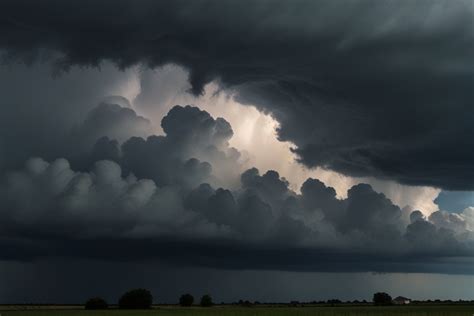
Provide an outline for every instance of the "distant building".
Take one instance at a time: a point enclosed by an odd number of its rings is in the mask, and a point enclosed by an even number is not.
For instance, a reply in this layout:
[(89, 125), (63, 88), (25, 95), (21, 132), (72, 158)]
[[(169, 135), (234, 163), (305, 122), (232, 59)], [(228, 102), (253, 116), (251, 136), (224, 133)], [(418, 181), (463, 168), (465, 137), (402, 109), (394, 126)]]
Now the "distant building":
[(410, 302), (412, 301), (408, 298), (400, 296), (396, 297), (396, 298), (392, 300), (392, 303), (396, 305), (404, 305), (412, 303)]

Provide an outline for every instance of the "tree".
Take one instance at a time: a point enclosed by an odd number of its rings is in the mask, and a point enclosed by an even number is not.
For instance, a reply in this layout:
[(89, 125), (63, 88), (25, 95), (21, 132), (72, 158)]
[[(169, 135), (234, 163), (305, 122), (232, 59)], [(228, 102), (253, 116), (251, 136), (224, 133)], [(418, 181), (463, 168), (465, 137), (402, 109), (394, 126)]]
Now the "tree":
[(184, 294), (180, 297), (179, 302), (180, 305), (183, 306), (187, 307), (192, 306), (192, 305), (194, 302), (194, 298), (191, 294), (187, 293), (189, 294)]
[(203, 307), (209, 307), (213, 305), (212, 299), (210, 295), (206, 295), (202, 296), (200, 304)]
[(391, 305), (392, 303), (392, 299), (390, 295), (386, 293), (382, 292), (378, 292), (373, 295), (373, 301), (374, 305)]
[(90, 298), (85, 304), (85, 308), (86, 310), (90, 310), (107, 309), (108, 307), (108, 305), (106, 301), (102, 298), (98, 297), (93, 297), (95, 298)]
[(149, 290), (143, 289), (135, 289), (129, 291), (122, 295), (122, 296), (119, 300), (119, 309), (147, 309), (151, 308), (152, 303), (153, 299), (152, 295)]

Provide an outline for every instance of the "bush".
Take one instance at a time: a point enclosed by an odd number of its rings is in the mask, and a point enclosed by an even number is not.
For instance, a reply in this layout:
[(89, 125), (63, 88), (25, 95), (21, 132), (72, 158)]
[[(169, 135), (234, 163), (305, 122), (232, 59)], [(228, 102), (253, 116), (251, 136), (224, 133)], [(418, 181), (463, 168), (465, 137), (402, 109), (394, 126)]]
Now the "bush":
[(374, 305), (391, 305), (392, 303), (392, 299), (390, 295), (386, 293), (382, 292), (378, 292), (373, 295), (373, 301)]
[(93, 297), (95, 298), (90, 298), (85, 304), (85, 309), (90, 310), (106, 309), (108, 308), (108, 304), (107, 303), (103, 298), (97, 297)]
[(190, 294), (184, 294), (180, 297), (179, 302), (179, 304), (182, 306), (189, 307), (190, 305), (191, 307), (194, 302), (194, 297)]
[(119, 309), (147, 309), (151, 308), (153, 298), (149, 290), (143, 289), (135, 289), (130, 291), (123, 294), (119, 301)]
[(202, 296), (200, 304), (203, 307), (209, 307), (213, 305), (212, 299), (210, 295), (206, 295)]

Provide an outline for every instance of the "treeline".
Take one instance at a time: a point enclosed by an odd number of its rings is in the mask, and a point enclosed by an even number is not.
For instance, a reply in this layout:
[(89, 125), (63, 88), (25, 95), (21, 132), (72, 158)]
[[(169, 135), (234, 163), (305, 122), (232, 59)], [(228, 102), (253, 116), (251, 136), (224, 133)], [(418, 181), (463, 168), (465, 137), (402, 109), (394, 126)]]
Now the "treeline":
[[(153, 297), (150, 291), (145, 289), (133, 289), (123, 294), (120, 298), (118, 302), (118, 309), (151, 309), (153, 302)], [(88, 300), (85, 304), (85, 309), (91, 310), (108, 309), (109, 305), (106, 300), (100, 297), (93, 297)], [(183, 294), (179, 300), (179, 304), (184, 307), (188, 307), (193, 306), (195, 302), (194, 297), (190, 294)], [(210, 307), (214, 305), (211, 295), (206, 294), (201, 297), (199, 304), (202, 307)]]
[[(372, 301), (360, 300), (344, 301), (337, 299), (322, 300), (318, 301), (315, 300), (306, 302), (292, 301), (290, 303), (264, 302), (244, 300), (240, 300), (229, 304), (221, 303), (221, 305), (230, 305), (246, 307), (254, 307), (262, 305), (267, 306), (278, 306), (301, 307), (318, 305), (319, 306), (363, 305), (370, 305), (383, 306), (394, 305), (394, 302), (389, 294), (382, 292), (378, 292), (373, 295)], [(119, 299), (117, 305), (119, 309), (150, 309), (153, 304), (153, 297), (150, 291), (145, 289), (134, 289), (123, 294)], [(215, 305), (211, 296), (207, 294), (202, 296), (199, 301), (195, 301), (194, 295), (187, 293), (179, 296), (179, 305), (183, 307), (199, 306), (204, 307), (210, 307)], [(470, 305), (474, 304), (474, 300), (442, 300), (436, 299), (434, 300), (410, 300), (410, 305), (460, 305), (458, 304)], [(85, 309), (107, 309), (109, 306), (105, 299), (99, 297), (89, 298), (85, 305)]]

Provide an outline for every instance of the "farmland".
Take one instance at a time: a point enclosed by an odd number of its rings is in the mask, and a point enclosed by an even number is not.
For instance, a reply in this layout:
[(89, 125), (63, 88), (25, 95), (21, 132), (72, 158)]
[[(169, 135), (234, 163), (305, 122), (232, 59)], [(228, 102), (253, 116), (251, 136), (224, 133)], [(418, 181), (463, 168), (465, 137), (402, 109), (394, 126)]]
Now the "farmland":
[(43, 307), (34, 309), (22, 310), (5, 310), (0, 312), (2, 316), (109, 316), (205, 316), (210, 315), (221, 316), (284, 316), (288, 315), (303, 316), (396, 316), (400, 315), (423, 316), (470, 316), (474, 315), (474, 305), (430, 305), (428, 306), (391, 306), (385, 307), (363, 306), (316, 307), (251, 307), (217, 306), (210, 308), (198, 308), (156, 307), (150, 310), (142, 310), (134, 311), (111, 309), (103, 311), (88, 311), (80, 309), (56, 309)]

